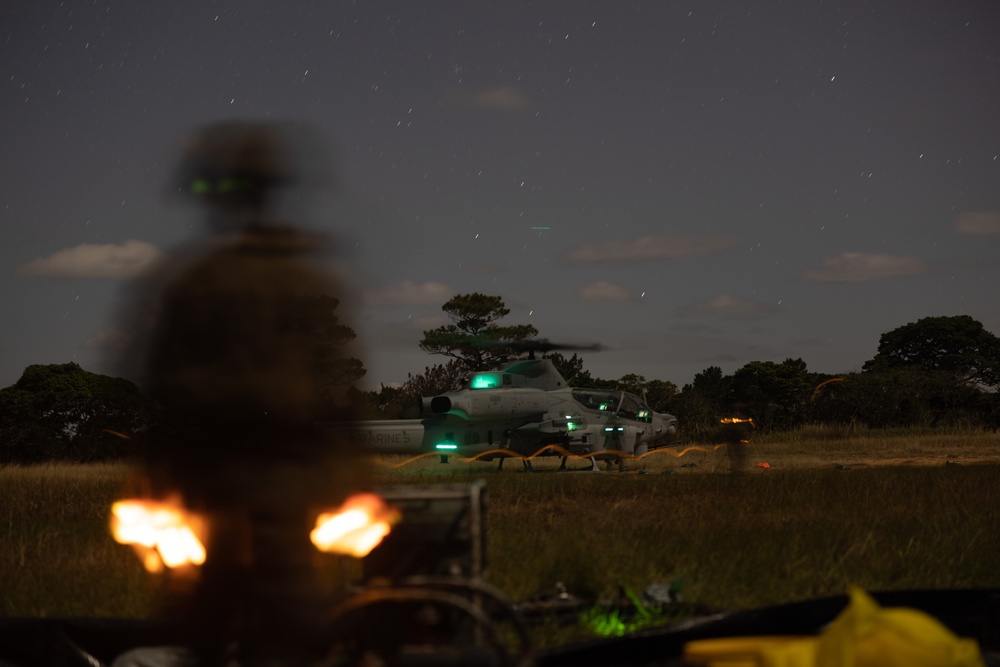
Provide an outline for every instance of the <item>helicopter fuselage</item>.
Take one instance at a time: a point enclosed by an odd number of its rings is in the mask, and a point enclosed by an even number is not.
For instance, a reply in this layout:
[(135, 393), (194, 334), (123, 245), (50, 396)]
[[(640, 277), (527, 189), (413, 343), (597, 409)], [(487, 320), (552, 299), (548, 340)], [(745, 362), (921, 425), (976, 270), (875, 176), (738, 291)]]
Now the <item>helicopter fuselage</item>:
[(603, 458), (640, 455), (650, 448), (670, 444), (676, 433), (677, 421), (674, 416), (653, 411), (636, 395), (621, 390), (571, 389), (547, 359), (518, 362), (502, 370), (474, 374), (462, 389), (422, 399), (423, 418), (418, 420), (392, 420), (361, 422), (356, 425), (358, 434), (371, 451), (389, 454), (415, 454), (432, 452), (487, 460), (508, 456), (571, 455)]

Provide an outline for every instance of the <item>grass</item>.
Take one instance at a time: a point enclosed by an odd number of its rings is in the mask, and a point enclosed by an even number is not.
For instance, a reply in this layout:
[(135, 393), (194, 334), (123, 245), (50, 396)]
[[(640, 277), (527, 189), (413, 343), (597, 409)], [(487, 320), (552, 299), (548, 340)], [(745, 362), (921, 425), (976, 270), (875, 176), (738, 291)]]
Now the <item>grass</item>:
[(849, 583), (877, 589), (973, 586), (1000, 586), (1000, 578), (994, 566), (1000, 516), (994, 501), (999, 468), (993, 466), (915, 467), (773, 472), (734, 477), (727, 475), (500, 475), (489, 478), (491, 580), (515, 599), (524, 600), (562, 580), (577, 595), (611, 597), (622, 587), (638, 591), (651, 582), (668, 583), (679, 575), (687, 582), (686, 599), (725, 609), (745, 608), (843, 592)]
[[(843, 437), (808, 432), (752, 441), (751, 464), (767, 461), (771, 469), (753, 467), (747, 475), (730, 475), (724, 448), (675, 457), (665, 453), (635, 462), (631, 473), (553, 472), (556, 461), (537, 462), (537, 474), (525, 474), (509, 461), (505, 472), (496, 474), (490, 464), (455, 461), (444, 467), (434, 457), (395, 469), (402, 459), (378, 458), (373, 477), (377, 485), (457, 483), (486, 478), (489, 497), (488, 554), (491, 582), (517, 601), (526, 601), (562, 581), (573, 595), (603, 600), (682, 577), (685, 600), (716, 608), (742, 609), (842, 593), (849, 583), (876, 590), (1000, 586), (995, 554), (1000, 553), (1000, 508), (995, 499), (1000, 470), (1000, 436), (993, 434), (859, 434)], [(107, 508), (121, 493), (128, 471), (123, 465), (0, 467), (0, 614), (10, 616), (143, 616), (150, 613), (157, 591), (157, 582), (142, 571), (131, 551), (112, 542), (107, 531)], [(546, 626), (543, 642), (559, 641), (566, 636)]]
[(113, 542), (108, 531), (109, 504), (120, 497), (127, 471), (123, 465), (97, 464), (93, 465), (50, 465), (0, 468), (0, 614), (8, 616), (142, 616), (149, 612), (155, 592), (155, 582), (146, 577), (140, 564), (130, 551)]

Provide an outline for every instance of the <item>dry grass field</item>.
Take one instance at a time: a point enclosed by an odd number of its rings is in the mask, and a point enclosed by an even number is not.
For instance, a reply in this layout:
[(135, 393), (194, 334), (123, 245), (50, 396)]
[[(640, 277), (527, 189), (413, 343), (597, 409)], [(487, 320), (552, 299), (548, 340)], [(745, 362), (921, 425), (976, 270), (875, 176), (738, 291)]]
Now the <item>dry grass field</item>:
[[(991, 432), (962, 432), (906, 431), (874, 432), (815, 427), (767, 436), (754, 436), (746, 447), (750, 466), (766, 462), (770, 470), (787, 470), (820, 469), (847, 466), (853, 468), (990, 464), (1000, 464), (1000, 434)], [(730, 466), (725, 446), (708, 444), (680, 444), (671, 447), (654, 450), (630, 464), (631, 471), (643, 473), (712, 473), (729, 472)], [(386, 473), (393, 470), (404, 476), (415, 474), (489, 474), (497, 464), (452, 457), (447, 466), (442, 466), (437, 455), (430, 454), (420, 457), (384, 456), (375, 460), (376, 468)], [(560, 457), (546, 456), (532, 460), (535, 471), (550, 471), (559, 468)], [(566, 464), (570, 470), (590, 470), (590, 460), (580, 459)], [(519, 471), (524, 467), (515, 459), (504, 463), (504, 472)], [(397, 479), (389, 475), (387, 481)]]
[[(997, 556), (1000, 551), (1000, 435), (989, 433), (856, 433), (805, 431), (751, 440), (746, 474), (731, 475), (725, 448), (701, 447), (679, 457), (663, 450), (632, 463), (629, 472), (590, 472), (586, 461), (570, 461), (571, 472), (557, 472), (558, 458), (539, 459), (532, 475), (511, 459), (498, 474), (495, 463), (467, 462), (454, 458), (445, 466), (435, 456), (407, 463), (402, 457), (379, 457), (371, 462), (375, 485), (462, 483), (486, 479), (489, 502), (488, 555), (491, 582), (517, 601), (526, 601), (562, 582), (574, 594), (591, 599), (609, 599), (623, 590), (640, 591), (648, 584), (683, 580), (685, 600), (721, 609), (742, 609), (843, 592), (849, 583), (876, 590), (1000, 586)], [(112, 542), (107, 531), (108, 507), (119, 496), (129, 472), (124, 465), (0, 467), (0, 616), (145, 616), (152, 610), (158, 581), (144, 572), (130, 550)]]

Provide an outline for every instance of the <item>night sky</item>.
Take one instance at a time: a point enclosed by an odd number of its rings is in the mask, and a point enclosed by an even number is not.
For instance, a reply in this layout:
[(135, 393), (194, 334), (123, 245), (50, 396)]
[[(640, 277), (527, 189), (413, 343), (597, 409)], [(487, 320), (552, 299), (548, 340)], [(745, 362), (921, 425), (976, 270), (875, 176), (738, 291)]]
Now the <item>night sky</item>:
[(1000, 6), (993, 0), (846, 2), (461, 1), (343, 2), (41, 0), (0, 4), (0, 387), (14, 383), (26, 365), (73, 362), (102, 373), (122, 338), (113, 315), (130, 276), (202, 231), (195, 211), (166, 196), (181, 136), (202, 124), (232, 118), (306, 121), (322, 130), (335, 156), (336, 188), (314, 201), (299, 223), (334, 235), (336, 265), (355, 305), (350, 321), (366, 344), (367, 388), (397, 382), (445, 358), (419, 351), (420, 332), (446, 322), (440, 308), (452, 295), (477, 291), (501, 296), (512, 310), (506, 324), (531, 323), (548, 339), (603, 344), (610, 350), (584, 354), (587, 370), (604, 379), (634, 373), (683, 385), (710, 365), (730, 373), (748, 362), (801, 357), (813, 372), (855, 371), (876, 353), (880, 334), (923, 317), (968, 314), (1000, 335)]

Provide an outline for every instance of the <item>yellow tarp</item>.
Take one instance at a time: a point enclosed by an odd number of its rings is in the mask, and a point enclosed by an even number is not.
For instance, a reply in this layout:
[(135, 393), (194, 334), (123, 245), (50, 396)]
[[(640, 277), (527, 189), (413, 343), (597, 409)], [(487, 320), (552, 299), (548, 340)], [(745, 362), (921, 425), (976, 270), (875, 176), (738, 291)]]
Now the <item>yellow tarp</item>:
[(824, 630), (818, 637), (739, 637), (692, 641), (685, 646), (684, 659), (687, 664), (715, 667), (985, 667), (977, 641), (958, 637), (934, 618), (921, 611), (908, 608), (883, 608), (863, 590), (853, 587), (849, 591), (850, 603)]

